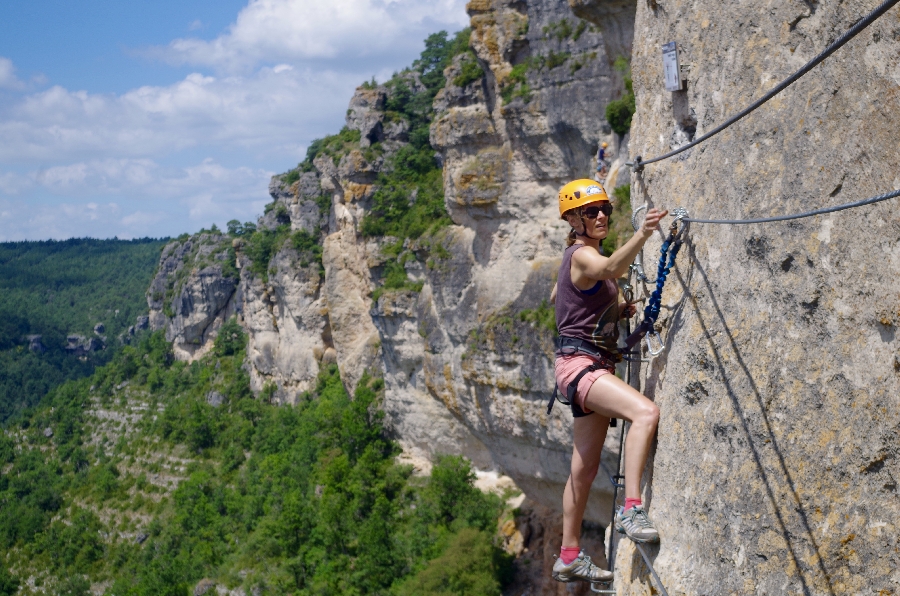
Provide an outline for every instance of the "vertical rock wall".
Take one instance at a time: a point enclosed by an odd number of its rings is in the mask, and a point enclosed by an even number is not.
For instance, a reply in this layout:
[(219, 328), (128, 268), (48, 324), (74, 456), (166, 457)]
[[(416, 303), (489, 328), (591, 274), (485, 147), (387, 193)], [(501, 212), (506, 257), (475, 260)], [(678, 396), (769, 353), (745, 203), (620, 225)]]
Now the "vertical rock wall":
[[(604, 112), (607, 102), (622, 92), (622, 81), (614, 74), (599, 30), (574, 17), (566, 3), (550, 0), (523, 2), (474, 0), (467, 6), (472, 19), (472, 46), (486, 75), (479, 83), (460, 88), (454, 86), (455, 66), (448, 68), (448, 86), (437, 96), (430, 141), (443, 154), (445, 202), (455, 224), (442, 240), (450, 259), (425, 272), (425, 286), (417, 301), (418, 319), (423, 327), (425, 349), (421, 361), (421, 384), (408, 383), (388, 370), (390, 380), (386, 408), (397, 395), (407, 402), (439, 399), (484, 449), (464, 452), (477, 460), (488, 457), (491, 465), (510, 475), (531, 498), (557, 509), (569, 469), (571, 414), (558, 406), (549, 418), (545, 412), (547, 395), (552, 388), (552, 333), (522, 318), (523, 312), (539, 308), (549, 298), (566, 231), (558, 216), (556, 193), (565, 180), (590, 175), (591, 160), (605, 125)], [(594, 520), (609, 518), (607, 481), (602, 478), (588, 514)], [(398, 408), (393, 414), (401, 420), (406, 414)], [(606, 465), (614, 465), (611, 451)]]
[[(899, 464), (900, 386), (897, 327), (900, 322), (900, 226), (894, 202), (881, 204), (793, 222), (739, 227), (695, 224), (666, 290), (662, 329), (669, 350), (644, 371), (645, 389), (662, 408), (661, 427), (646, 492), (663, 544), (650, 550), (669, 594), (893, 594), (900, 591)], [(730, 219), (781, 215), (862, 199), (900, 187), (900, 10), (896, 7), (822, 65), (746, 119), (702, 145), (633, 177), (633, 205), (684, 206), (696, 217)], [(808, 61), (878, 3), (870, 1), (766, 1), (754, 4), (729, 0), (639, 0), (632, 65), (638, 110), (631, 132), (632, 154), (652, 158), (712, 128)], [(657, 594), (638, 555), (626, 543), (617, 560), (620, 594)], [(687, 74), (687, 91), (666, 93), (663, 83), (661, 44), (679, 41)], [(656, 260), (655, 248), (646, 250), (647, 260)]]

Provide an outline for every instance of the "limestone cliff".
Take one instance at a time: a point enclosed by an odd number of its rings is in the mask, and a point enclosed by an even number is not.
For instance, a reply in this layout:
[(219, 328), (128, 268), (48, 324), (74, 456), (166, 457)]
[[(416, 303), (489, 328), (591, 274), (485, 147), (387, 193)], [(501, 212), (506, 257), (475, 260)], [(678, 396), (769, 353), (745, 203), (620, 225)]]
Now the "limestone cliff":
[[(787, 223), (747, 226), (695, 225), (666, 291), (663, 325), (668, 351), (643, 372), (644, 388), (662, 408), (658, 445), (645, 492), (663, 537), (654, 564), (670, 594), (893, 594), (900, 590), (897, 492), (900, 377), (896, 328), (900, 321), (897, 286), (900, 229), (891, 204), (883, 204)], [(787, 214), (856, 200), (898, 188), (900, 120), (900, 15), (896, 7), (834, 56), (755, 113), (713, 139), (671, 160), (651, 165), (633, 179), (633, 203), (684, 207), (695, 217), (732, 219)], [(711, 129), (805, 63), (877, 4), (872, 2), (767, 2), (753, 6), (737, 2), (650, 0), (637, 2), (636, 40), (632, 64), (638, 106), (631, 137), (631, 155), (657, 156)], [(618, 557), (619, 594), (658, 594), (637, 554), (626, 545)], [(678, 41), (687, 77), (686, 91), (670, 93), (663, 86), (661, 44)], [(644, 253), (654, 259), (658, 241)]]
[[(394, 431), (409, 455), (428, 457), (435, 453), (463, 453), (480, 468), (506, 473), (535, 501), (558, 511), (571, 453), (569, 413), (559, 406), (547, 417), (546, 400), (552, 387), (553, 330), (546, 326), (549, 296), (566, 232), (557, 212), (556, 191), (566, 180), (591, 175), (597, 141), (608, 140), (615, 149), (623, 145), (603, 119), (606, 104), (623, 93), (622, 76), (611, 67), (631, 38), (627, 18), (604, 24), (608, 34), (574, 15), (565, 1), (474, 0), (467, 7), (472, 18), (471, 51), (458, 54), (445, 72), (447, 83), (434, 99), (430, 139), (443, 170), (443, 189), (450, 225), (417, 239), (405, 240), (398, 256), (396, 236), (363, 235), (361, 224), (373, 208), (379, 182), (395, 166), (395, 157), (416, 135), (417, 120), (397, 114), (399, 94), (420, 93), (425, 87), (421, 73), (409, 70), (386, 86), (363, 85), (350, 102), (345, 131), (327, 141), (314, 160), (288, 182), (277, 176), (269, 189), (274, 200), (257, 226), (272, 241), (270, 253), (262, 243), (207, 234), (173, 243), (164, 252), (158, 277), (149, 293), (155, 327), (165, 326), (183, 359), (201, 354), (223, 320), (236, 313), (249, 332), (249, 365), (254, 389), (287, 403), (312, 384), (323, 359), (336, 359), (345, 382), (352, 387), (367, 369), (385, 377), (384, 407)], [(609, 484), (602, 478), (589, 508), (590, 520), (609, 519)], [(410, 282), (399, 288), (382, 287), (392, 261), (400, 260)], [(320, 263), (314, 263), (296, 247), (305, 234), (321, 243)], [(605, 465), (614, 467), (615, 450), (609, 449)]]

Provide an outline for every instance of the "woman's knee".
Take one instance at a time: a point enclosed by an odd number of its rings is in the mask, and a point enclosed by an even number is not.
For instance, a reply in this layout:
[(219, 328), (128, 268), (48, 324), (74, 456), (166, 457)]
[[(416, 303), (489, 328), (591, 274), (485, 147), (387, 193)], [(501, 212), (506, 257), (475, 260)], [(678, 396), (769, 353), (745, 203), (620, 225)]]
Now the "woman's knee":
[(648, 400), (642, 405), (642, 406), (632, 422), (644, 425), (655, 429), (658, 425), (660, 414), (659, 407), (654, 403)]
[(581, 465), (573, 464), (571, 471), (572, 477), (574, 482), (579, 485), (591, 485), (597, 476), (599, 468), (599, 460), (597, 465)]

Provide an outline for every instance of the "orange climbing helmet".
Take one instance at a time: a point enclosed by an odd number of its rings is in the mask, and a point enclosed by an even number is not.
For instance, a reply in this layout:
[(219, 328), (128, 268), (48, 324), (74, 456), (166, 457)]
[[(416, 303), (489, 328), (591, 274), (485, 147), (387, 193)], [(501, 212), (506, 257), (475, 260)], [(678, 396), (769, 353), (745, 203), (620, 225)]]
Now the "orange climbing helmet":
[(559, 205), (560, 217), (564, 219), (564, 214), (570, 210), (591, 203), (599, 201), (609, 201), (608, 195), (601, 185), (594, 180), (586, 179), (580, 179), (568, 183), (560, 189), (558, 197), (559, 201)]

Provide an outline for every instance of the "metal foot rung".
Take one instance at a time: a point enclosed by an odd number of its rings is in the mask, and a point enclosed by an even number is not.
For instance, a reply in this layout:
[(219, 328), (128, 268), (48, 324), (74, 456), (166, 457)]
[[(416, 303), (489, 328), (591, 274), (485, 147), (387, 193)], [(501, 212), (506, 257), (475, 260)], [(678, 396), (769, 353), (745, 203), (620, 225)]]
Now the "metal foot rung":
[(591, 590), (593, 593), (606, 594), (617, 594), (616, 590), (608, 589), (599, 589), (595, 588), (595, 584), (591, 583)]

